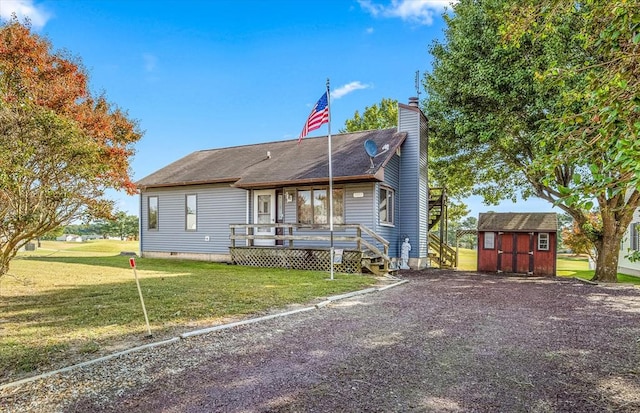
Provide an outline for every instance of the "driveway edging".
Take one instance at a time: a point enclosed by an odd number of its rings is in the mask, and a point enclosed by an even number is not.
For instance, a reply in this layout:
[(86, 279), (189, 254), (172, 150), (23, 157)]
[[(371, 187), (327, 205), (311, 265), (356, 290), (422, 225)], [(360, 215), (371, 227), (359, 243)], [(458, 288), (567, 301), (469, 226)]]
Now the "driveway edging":
[(225, 324), (183, 333), (178, 336), (152, 343), (142, 345), (69, 366), (12, 382), (0, 385), (0, 390), (14, 387), (58, 374), (64, 373), (131, 353), (180, 341), (192, 337), (235, 327), (287, 316), (295, 314), (319, 309), (336, 301), (361, 295), (384, 291), (384, 290), (404, 284), (409, 282), (409, 280), (403, 280), (392, 284), (377, 288), (370, 288), (340, 295), (328, 297), (328, 299), (312, 306), (259, 317)]

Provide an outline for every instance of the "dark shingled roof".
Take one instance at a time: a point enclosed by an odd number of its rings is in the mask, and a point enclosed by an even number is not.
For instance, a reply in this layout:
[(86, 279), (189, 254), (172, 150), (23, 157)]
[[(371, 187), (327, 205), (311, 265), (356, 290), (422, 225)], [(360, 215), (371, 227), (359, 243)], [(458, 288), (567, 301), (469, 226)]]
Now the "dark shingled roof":
[(480, 213), (478, 221), (478, 231), (494, 231), (517, 232), (556, 232), (558, 228), (557, 213), (491, 213)]
[[(279, 185), (328, 183), (328, 137), (324, 137), (306, 138), (298, 145), (296, 140), (283, 141), (199, 151), (190, 154), (151, 174), (137, 182), (139, 188), (159, 187), (227, 182), (237, 187), (246, 188), (272, 187)], [(334, 182), (382, 180), (383, 168), (407, 136), (406, 132), (397, 132), (396, 128), (332, 135), (332, 169)], [(371, 169), (370, 160), (364, 149), (364, 142), (370, 139), (376, 143), (380, 151), (384, 144), (389, 144), (389, 152), (374, 159), (375, 168)]]

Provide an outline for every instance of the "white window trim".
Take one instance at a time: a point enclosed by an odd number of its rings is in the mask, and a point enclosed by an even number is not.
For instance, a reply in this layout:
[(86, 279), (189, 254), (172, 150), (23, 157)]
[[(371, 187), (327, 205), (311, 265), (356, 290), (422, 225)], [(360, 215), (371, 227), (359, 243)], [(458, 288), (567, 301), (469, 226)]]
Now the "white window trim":
[[(198, 203), (198, 199), (197, 194), (186, 194), (185, 197), (185, 215), (184, 213), (185, 221), (185, 231), (192, 232), (198, 231), (197, 230)], [(189, 228), (188, 225), (188, 203), (189, 197), (195, 197), (195, 207), (196, 205), (194, 216), (195, 214), (195, 228)]]
[(636, 251), (640, 250), (640, 223), (636, 222), (634, 222), (630, 224), (629, 231), (629, 248), (634, 251)]
[[(158, 231), (159, 229), (159, 197), (156, 195), (152, 196), (148, 196), (147, 199), (147, 230), (152, 231)], [(156, 224), (154, 228), (150, 227), (150, 223), (151, 223), (150, 219), (151, 205), (151, 199), (155, 199), (156, 215)]]
[[(487, 250), (491, 250), (495, 249), (495, 245), (496, 233), (494, 232), (485, 232), (483, 243), (483, 249)], [(491, 235), (490, 237), (488, 236)], [(489, 242), (490, 239), (490, 244)]]
[[(318, 224), (315, 222), (316, 218), (313, 208), (313, 204), (315, 196), (313, 191), (319, 191), (324, 190), (329, 195), (329, 187), (319, 186), (318, 187), (300, 188), (296, 189), (296, 200), (297, 198), (297, 192), (301, 192), (306, 191), (310, 192), (312, 212), (312, 223), (300, 223), (299, 212), (297, 204), (296, 207), (296, 223), (303, 225), (307, 225), (311, 226), (318, 225), (329, 225), (329, 210), (328, 199), (327, 202), (327, 224)], [(333, 211), (334, 213), (334, 225), (341, 225), (335, 222), (336, 218), (341, 218), (342, 223), (346, 222), (346, 210), (345, 205), (346, 199), (346, 191), (344, 187), (333, 187), (333, 191), (342, 191), (342, 195), (341, 200), (343, 207), (343, 213), (340, 215), (336, 215), (335, 210), (335, 205), (337, 201), (336, 197), (333, 197), (334, 205)]]
[[(381, 185), (378, 190), (378, 211), (379, 223), (381, 226), (394, 227), (395, 225), (395, 191), (393, 188), (383, 185)], [(387, 202), (387, 218), (389, 215), (389, 209), (391, 212), (391, 220), (383, 221), (380, 217), (380, 206), (381, 202), (380, 193), (383, 190), (387, 192), (387, 200), (388, 200), (389, 196), (388, 192), (392, 195), (390, 196), (391, 200), (391, 208), (389, 208), (389, 202)]]
[[(540, 251), (549, 251), (550, 247), (550, 237), (549, 233), (538, 233), (537, 245), (537, 249)], [(542, 245), (543, 243), (547, 245), (543, 246)]]

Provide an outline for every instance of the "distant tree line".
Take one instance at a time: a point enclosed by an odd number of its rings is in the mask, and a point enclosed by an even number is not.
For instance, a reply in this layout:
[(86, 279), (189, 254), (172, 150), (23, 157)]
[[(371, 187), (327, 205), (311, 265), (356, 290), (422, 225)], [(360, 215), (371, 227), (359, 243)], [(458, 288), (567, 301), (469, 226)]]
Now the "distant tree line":
[(139, 232), (139, 224), (138, 217), (134, 215), (128, 215), (124, 212), (119, 212), (111, 219), (103, 219), (88, 223), (77, 224), (62, 226), (44, 235), (41, 239), (50, 240), (54, 240), (58, 237), (64, 234), (83, 235), (98, 235), (103, 238), (107, 238), (116, 237), (122, 240), (132, 239), (137, 240)]

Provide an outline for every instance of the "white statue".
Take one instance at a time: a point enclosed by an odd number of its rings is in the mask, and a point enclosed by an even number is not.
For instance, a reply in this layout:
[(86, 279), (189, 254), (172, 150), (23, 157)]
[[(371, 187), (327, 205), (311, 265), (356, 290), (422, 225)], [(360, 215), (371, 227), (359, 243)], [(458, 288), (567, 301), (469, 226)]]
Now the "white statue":
[(410, 250), (411, 252), (411, 246), (409, 242), (409, 238), (407, 236), (401, 246), (401, 258), (400, 269), (411, 269), (408, 265), (409, 255)]

